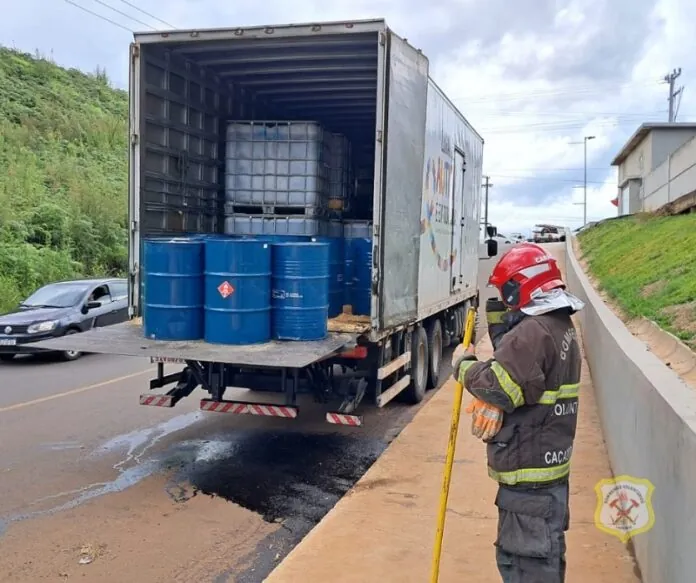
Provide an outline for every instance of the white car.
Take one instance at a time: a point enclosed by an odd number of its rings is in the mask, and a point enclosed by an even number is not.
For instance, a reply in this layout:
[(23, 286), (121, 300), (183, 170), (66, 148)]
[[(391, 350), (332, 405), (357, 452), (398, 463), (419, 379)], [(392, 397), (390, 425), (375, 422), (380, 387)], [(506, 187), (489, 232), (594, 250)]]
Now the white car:
[(499, 244), (507, 244), (509, 245), (514, 244), (518, 242), (515, 238), (506, 236), (500, 233), (491, 238), (497, 241), (498, 241)]

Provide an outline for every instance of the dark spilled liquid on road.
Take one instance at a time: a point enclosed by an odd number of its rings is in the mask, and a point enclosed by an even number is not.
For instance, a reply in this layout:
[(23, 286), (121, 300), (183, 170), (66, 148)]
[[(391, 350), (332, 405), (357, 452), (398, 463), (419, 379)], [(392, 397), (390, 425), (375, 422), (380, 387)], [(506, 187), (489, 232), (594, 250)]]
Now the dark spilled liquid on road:
[[(369, 468), (387, 446), (387, 442), (379, 439), (332, 434), (308, 434), (292, 432), (238, 431), (231, 434), (216, 436), (205, 442), (187, 442), (177, 445), (178, 451), (169, 462), (178, 457), (179, 470), (174, 471), (168, 492), (173, 499), (183, 503), (192, 496), (205, 495), (223, 498), (259, 514), (266, 521), (279, 524), (280, 528), (258, 544), (256, 550), (238, 565), (230, 566), (229, 571), (220, 574), (216, 582), (231, 581), (242, 583), (261, 582), (278, 563), (326, 514)], [(253, 565), (240, 572), (242, 564)]]
[(213, 496), (218, 496), (258, 513), (267, 521), (274, 522), (300, 514), (311, 521), (319, 519), (365, 472), (387, 446), (381, 440), (358, 438), (333, 434), (317, 434), (251, 432), (243, 434), (235, 434), (233, 438), (234, 445), (228, 451), (228, 455), (221, 459), (193, 461), (178, 473), (177, 480), (186, 479), (197, 492)]

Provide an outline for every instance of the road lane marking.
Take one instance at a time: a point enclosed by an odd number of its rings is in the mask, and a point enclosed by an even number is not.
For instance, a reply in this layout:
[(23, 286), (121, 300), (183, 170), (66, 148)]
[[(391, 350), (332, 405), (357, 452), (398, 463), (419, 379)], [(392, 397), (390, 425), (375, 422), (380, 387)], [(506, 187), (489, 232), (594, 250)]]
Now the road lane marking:
[(127, 375), (111, 379), (90, 385), (51, 395), (19, 403), (0, 408), (0, 413), (8, 412), (53, 400), (93, 390), (101, 387), (131, 379), (142, 375), (146, 373), (152, 373), (152, 369), (145, 369), (145, 370)]

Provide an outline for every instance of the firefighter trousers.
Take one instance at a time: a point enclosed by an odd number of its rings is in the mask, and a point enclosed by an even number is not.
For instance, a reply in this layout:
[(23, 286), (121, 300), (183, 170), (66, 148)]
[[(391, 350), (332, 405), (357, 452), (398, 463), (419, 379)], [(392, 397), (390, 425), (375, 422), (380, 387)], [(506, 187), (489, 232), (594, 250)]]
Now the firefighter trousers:
[(503, 583), (564, 583), (566, 567), (565, 558), (566, 549), (565, 532), (569, 526), (569, 484), (565, 482), (545, 487), (533, 488), (508, 487), (500, 484), (496, 499), (499, 515), (497, 535), (495, 543), (497, 564)]

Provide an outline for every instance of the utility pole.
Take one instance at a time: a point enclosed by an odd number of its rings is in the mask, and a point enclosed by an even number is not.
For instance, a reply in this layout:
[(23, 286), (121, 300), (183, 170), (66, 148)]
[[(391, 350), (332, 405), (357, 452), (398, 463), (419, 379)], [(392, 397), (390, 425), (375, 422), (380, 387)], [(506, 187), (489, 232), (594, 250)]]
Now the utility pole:
[(584, 144), (584, 164), (583, 168), (584, 172), (583, 186), (583, 190), (584, 194), (582, 203), (572, 203), (575, 204), (583, 204), (583, 226), (587, 224), (587, 141), (595, 139), (595, 136), (584, 136), (583, 142), (570, 142), (570, 144)]
[(595, 139), (595, 136), (585, 136), (584, 139), (584, 187), (583, 210), (583, 226), (587, 225), (587, 144), (588, 140)]
[(676, 79), (681, 75), (682, 69), (678, 68), (673, 70), (670, 74), (665, 75), (664, 79), (669, 85), (669, 94), (668, 99), (669, 105), (668, 122), (671, 123), (675, 122), (676, 118), (675, 109), (675, 103), (676, 99), (682, 91), (683, 87), (679, 88), (676, 92), (674, 89)]
[(487, 236), (488, 216), (489, 187), (490, 188), (494, 187), (490, 180), (490, 176), (484, 176), (485, 181), (483, 185), (485, 190), (484, 207), (484, 240)]

